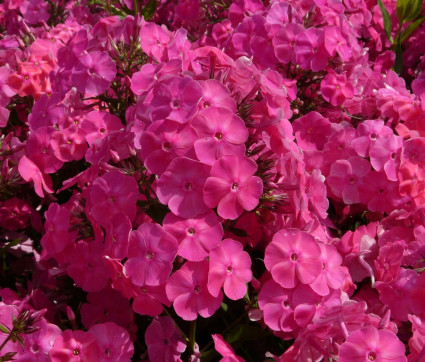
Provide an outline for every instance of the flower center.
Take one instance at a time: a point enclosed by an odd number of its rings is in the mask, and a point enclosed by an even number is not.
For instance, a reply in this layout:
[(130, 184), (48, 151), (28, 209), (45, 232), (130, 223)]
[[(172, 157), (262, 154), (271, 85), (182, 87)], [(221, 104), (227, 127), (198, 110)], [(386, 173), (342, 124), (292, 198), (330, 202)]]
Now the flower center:
[(239, 186), (240, 185), (236, 182), (234, 182), (231, 187), (232, 190), (236, 190)]
[(299, 256), (295, 253), (292, 253), (290, 257), (292, 261), (297, 261), (298, 257)]
[(228, 266), (226, 270), (228, 272), (226, 273), (231, 273), (233, 269), (232, 266)]
[(372, 361), (376, 360), (377, 355), (376, 354), (375, 352), (370, 352), (368, 355), (368, 360)]
[(172, 147), (171, 148), (171, 143), (167, 141), (163, 143), (163, 146), (162, 146), (165, 151), (170, 151)]
[(194, 291), (197, 295), (200, 291), (201, 287), (198, 285), (197, 284), (194, 288)]
[(195, 229), (193, 227), (189, 227), (191, 228), (187, 229), (187, 233), (190, 235), (194, 235), (195, 233)]
[(189, 191), (192, 190), (192, 183), (188, 182), (186, 182), (184, 186), (185, 189)]
[(377, 136), (375, 133), (372, 133), (370, 136), (370, 137), (372, 140), (376, 140)]
[(173, 99), (171, 104), (172, 108), (174, 108), (175, 109), (180, 107), (180, 101), (177, 99)]
[(221, 140), (223, 136), (221, 132), (216, 132), (214, 137), (218, 140)]
[(80, 353), (79, 349), (74, 349), (73, 351), (73, 355), (75, 355), (75, 356), (80, 354)]

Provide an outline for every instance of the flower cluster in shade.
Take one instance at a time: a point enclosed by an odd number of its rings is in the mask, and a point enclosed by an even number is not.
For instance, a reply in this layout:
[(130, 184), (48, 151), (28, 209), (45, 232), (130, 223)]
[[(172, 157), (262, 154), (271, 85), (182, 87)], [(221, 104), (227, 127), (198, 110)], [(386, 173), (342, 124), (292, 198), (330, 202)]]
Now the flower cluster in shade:
[[(225, 0), (220, 8), (214, 1), (184, 0), (175, 5), (159, 0), (152, 19), (129, 15), (138, 1), (121, 0), (114, 3), (115, 15), (89, 1), (5, 0), (0, 6), (0, 220), (1, 255), (10, 255), (11, 274), (26, 269), (14, 285), (0, 283), (0, 324), (12, 331), (15, 316), (24, 311), (40, 313), (30, 333), (22, 333), (23, 349), (17, 339), (0, 332), (0, 356), (13, 351), (21, 361), (180, 361), (184, 353), (192, 362), (202, 358), (202, 346), (191, 345), (177, 323), (216, 317), (222, 304), (245, 303), (246, 318), (291, 346), (272, 358), (278, 361), (315, 361), (335, 359), (339, 361), (420, 361), (425, 358), (425, 59), (425, 24), (419, 27), (404, 43), (403, 75), (393, 72), (395, 57), (386, 35), (379, 5), (365, 0), (334, 1), (330, 0)], [(220, 333), (211, 331), (210, 343), (225, 361), (244, 361)], [(69, 280), (78, 297), (60, 292)], [(133, 356), (137, 342), (147, 347), (143, 356)], [(391, 16), (396, 14), (395, 1), (383, 1)], [(32, 267), (18, 263), (21, 257)], [(19, 284), (25, 274), (27, 285)]]

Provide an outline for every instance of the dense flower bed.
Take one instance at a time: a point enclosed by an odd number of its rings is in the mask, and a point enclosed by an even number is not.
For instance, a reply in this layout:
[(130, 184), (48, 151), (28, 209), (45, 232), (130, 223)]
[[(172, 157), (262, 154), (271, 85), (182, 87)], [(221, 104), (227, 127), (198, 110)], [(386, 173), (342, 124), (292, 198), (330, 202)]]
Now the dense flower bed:
[(0, 259), (0, 361), (215, 361), (261, 361), (425, 361), (425, 29), (421, 0), (378, 1), (368, 0), (184, 0), (180, 1), (102, 0), (5, 0), (0, 6)]

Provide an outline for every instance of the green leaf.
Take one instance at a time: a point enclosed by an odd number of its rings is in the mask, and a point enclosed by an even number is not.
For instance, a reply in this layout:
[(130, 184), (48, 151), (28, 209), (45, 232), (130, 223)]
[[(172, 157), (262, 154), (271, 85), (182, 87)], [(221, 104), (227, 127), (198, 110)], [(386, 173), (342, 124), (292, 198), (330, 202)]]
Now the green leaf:
[(227, 304), (223, 302), (222, 304), (221, 302), (221, 309), (225, 312), (227, 312), (228, 308), (228, 305)]
[(0, 331), (4, 333), (9, 334), (10, 332), (10, 330), (5, 326), (1, 324), (0, 325)]
[(413, 21), (420, 15), (422, 8), (422, 0), (409, 0), (408, 5), (407, 11), (405, 15), (404, 22), (408, 22)]
[(409, 1), (410, 0), (397, 0), (396, 10), (396, 14), (398, 19), (400, 23), (402, 23), (405, 17), (406, 12)]
[(142, 15), (143, 15), (145, 20), (149, 20), (155, 13), (155, 12), (157, 5), (157, 0), (149, 0), (147, 4), (145, 5), (141, 11)]
[(392, 21), (390, 16), (387, 10), (382, 2), (382, 0), (378, 0), (378, 4), (380, 8), (383, 17), (384, 23), (384, 29), (387, 37), (393, 44), (393, 40), (391, 36), (392, 25)]
[(410, 24), (402, 34), (401, 37), (400, 42), (403, 43), (413, 32), (416, 28), (420, 26), (425, 19), (425, 17), (421, 17), (414, 22)]

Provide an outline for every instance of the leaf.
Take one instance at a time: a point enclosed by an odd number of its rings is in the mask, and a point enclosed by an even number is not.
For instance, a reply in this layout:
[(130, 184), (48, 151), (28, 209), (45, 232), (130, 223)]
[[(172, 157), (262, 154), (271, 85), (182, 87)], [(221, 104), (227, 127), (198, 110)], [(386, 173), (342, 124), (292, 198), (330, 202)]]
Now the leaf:
[(420, 26), (425, 19), (425, 17), (421, 17), (414, 22), (410, 24), (402, 34), (401, 37), (400, 41), (401, 43), (405, 41), (413, 32), (416, 28)]
[(149, 0), (147, 4), (145, 5), (141, 11), (142, 15), (143, 15), (145, 20), (149, 20), (155, 13), (155, 12), (157, 5), (157, 0)]
[(420, 15), (422, 8), (422, 0), (410, 0), (408, 4), (408, 6), (407, 11), (405, 15), (404, 22), (408, 22), (413, 21)]
[(238, 324), (227, 334), (225, 340), (230, 344), (235, 344), (234, 348), (236, 350), (238, 346), (247, 341), (257, 340), (264, 337), (268, 335), (268, 332), (260, 327), (250, 325), (242, 324)]
[(228, 308), (228, 305), (227, 304), (223, 302), (222, 304), (221, 302), (221, 309), (225, 312), (227, 312)]
[(391, 36), (392, 25), (392, 21), (390, 16), (387, 10), (382, 2), (382, 0), (378, 0), (378, 4), (380, 8), (383, 17), (384, 23), (384, 28), (387, 38), (389, 39), (392, 44), (393, 42), (393, 40)]
[(401, 23), (403, 22), (406, 12), (409, 0), (397, 0), (396, 10), (396, 14), (399, 21)]
[(8, 327), (1, 324), (0, 325), (0, 331), (4, 333), (9, 334), (10, 332), (11, 331), (7, 328)]

